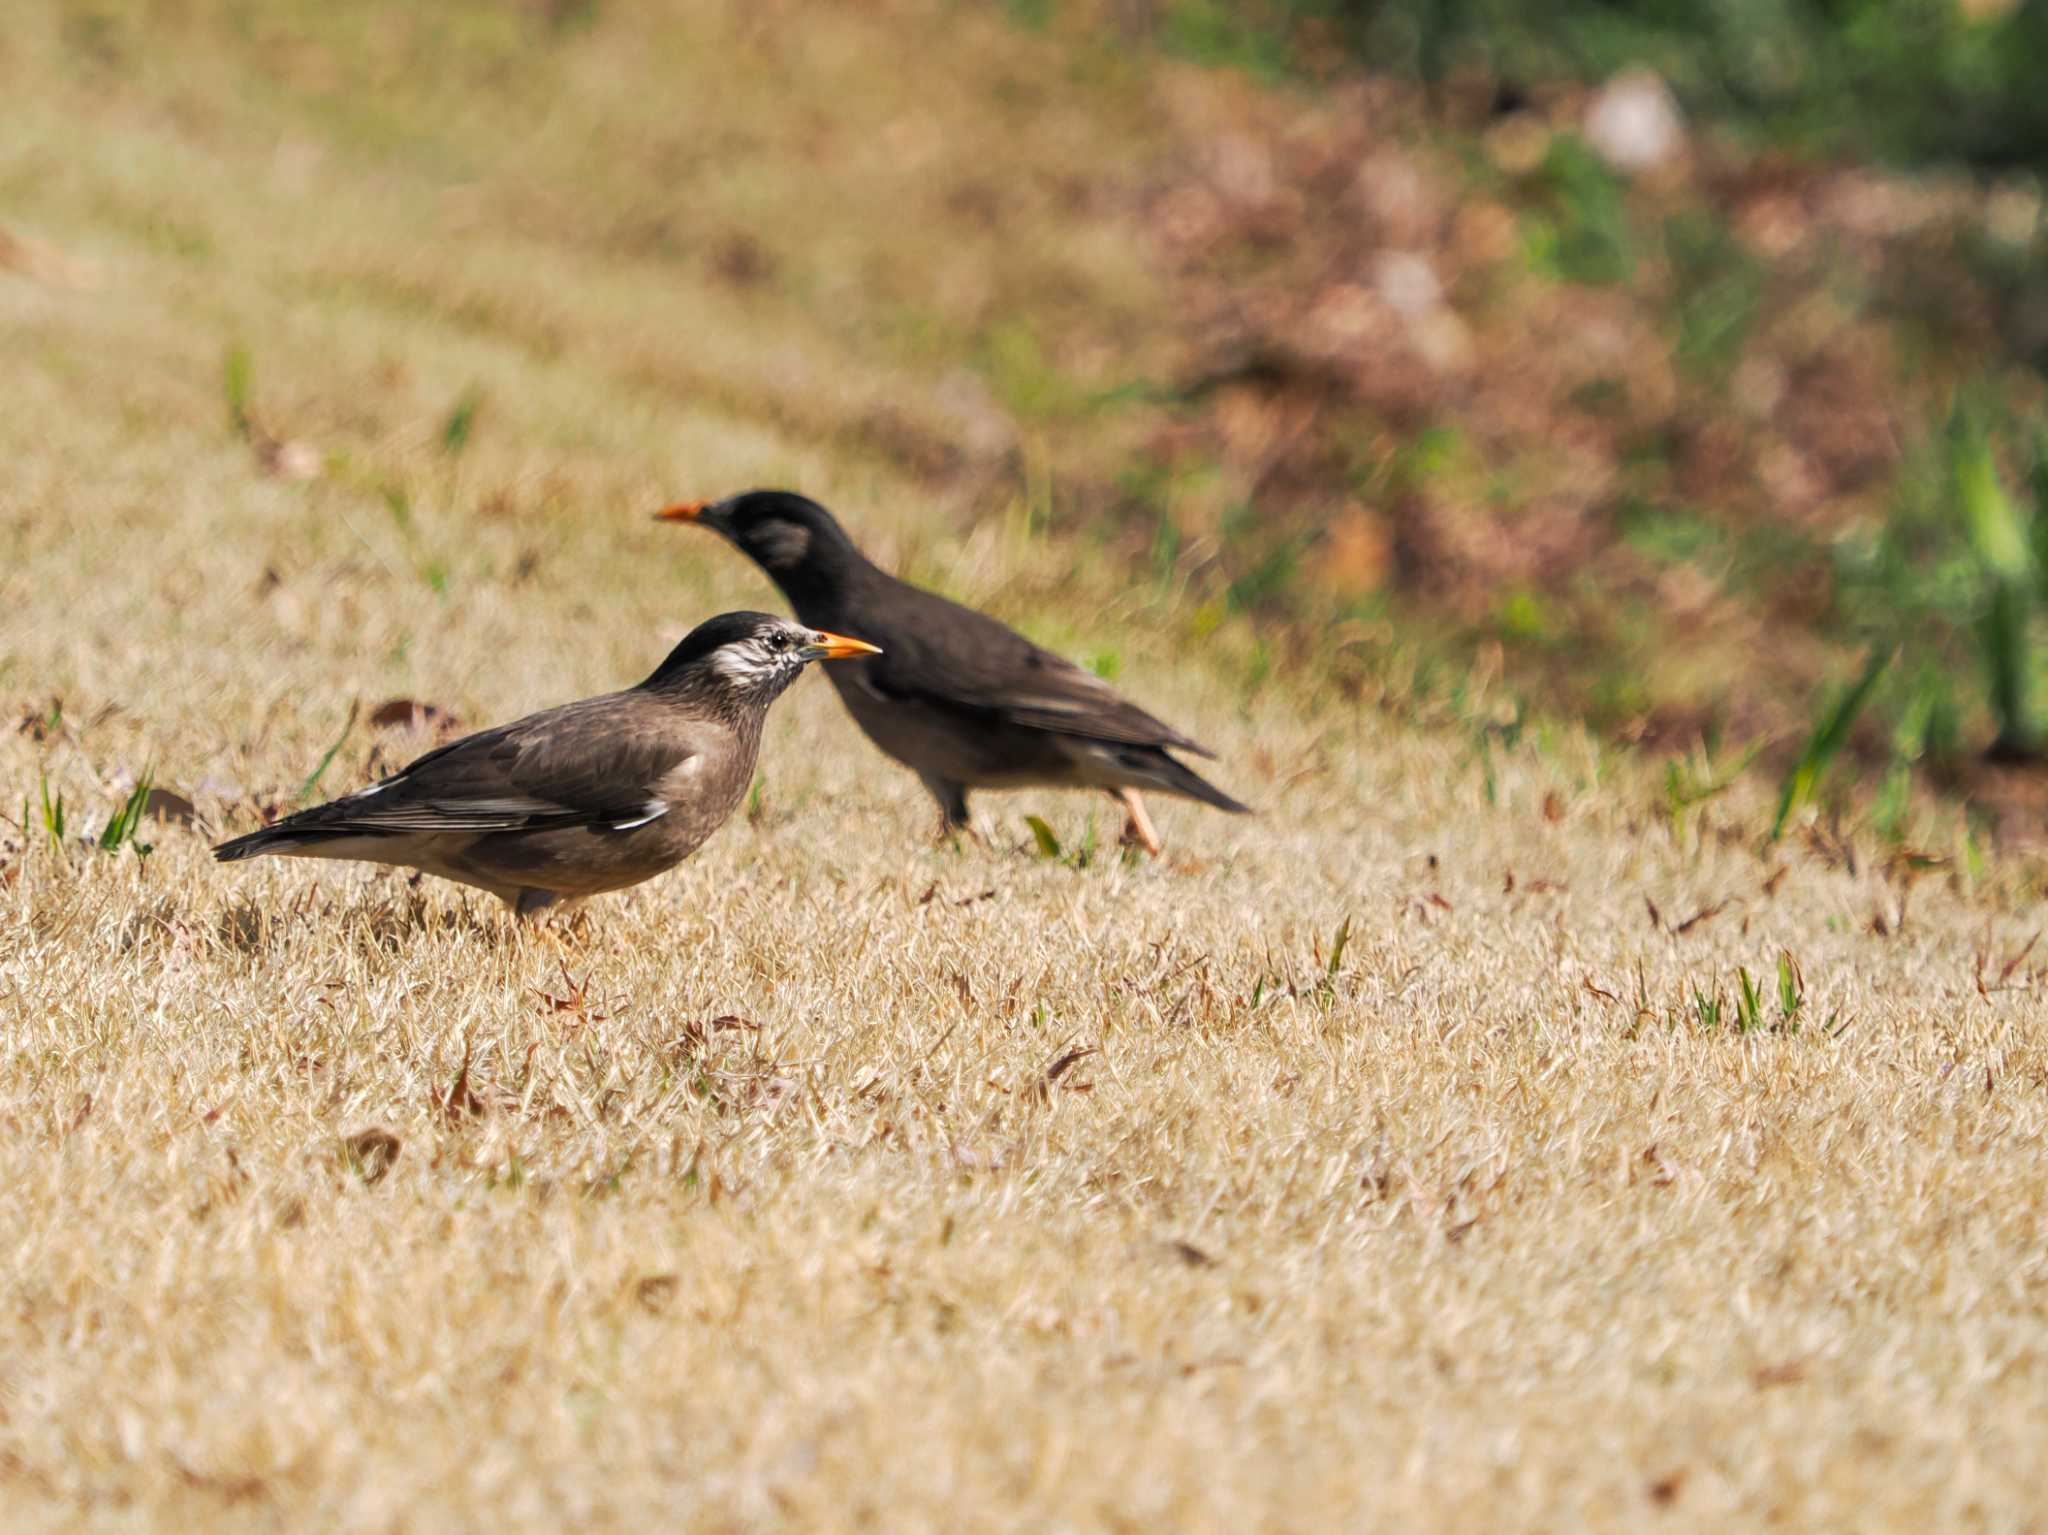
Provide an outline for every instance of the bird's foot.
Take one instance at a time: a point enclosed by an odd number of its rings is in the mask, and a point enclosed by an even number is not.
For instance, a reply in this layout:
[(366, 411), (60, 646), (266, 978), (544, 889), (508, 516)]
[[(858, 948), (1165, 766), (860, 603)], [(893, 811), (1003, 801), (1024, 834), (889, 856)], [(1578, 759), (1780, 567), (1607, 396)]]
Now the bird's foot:
[(1112, 792), (1112, 796), (1123, 806), (1127, 820), (1120, 837), (1120, 845), (1142, 847), (1146, 853), (1155, 858), (1161, 855), (1163, 847), (1143, 803), (1142, 797), (1136, 789), (1126, 787)]
[(964, 840), (986, 851), (994, 849), (996, 845), (994, 828), (984, 815), (976, 812), (966, 819), (957, 821), (949, 817), (942, 818), (937, 839), (940, 844), (957, 846)]
[(521, 892), (513, 905), (521, 930), (557, 951), (558, 956), (571, 952), (589, 934), (588, 915), (580, 899), (563, 897), (553, 892), (528, 889)]
[(534, 922), (559, 903), (560, 897), (553, 891), (535, 888), (523, 888), (509, 900), (517, 917), (523, 922)]

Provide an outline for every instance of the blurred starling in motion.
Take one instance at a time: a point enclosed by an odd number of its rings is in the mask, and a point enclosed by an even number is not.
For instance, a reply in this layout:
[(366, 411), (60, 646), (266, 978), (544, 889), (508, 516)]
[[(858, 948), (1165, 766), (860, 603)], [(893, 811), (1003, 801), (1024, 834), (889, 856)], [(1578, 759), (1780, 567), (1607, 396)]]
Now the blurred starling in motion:
[(1156, 788), (1240, 814), (1248, 809), (1169, 755), (1170, 750), (1214, 755), (1120, 696), (1099, 679), (983, 614), (907, 584), (870, 563), (824, 507), (795, 493), (755, 490), (720, 502), (675, 504), (657, 517), (711, 528), (751, 556), (781, 589), (803, 622), (871, 635), (882, 651), (878, 657), (828, 673), (853, 719), (882, 751), (913, 769), (940, 805), (948, 829), (969, 827), (968, 790), (1036, 785), (1100, 788), (1121, 802), (1128, 816), (1127, 832), (1156, 856), (1161, 847), (1138, 791)]
[(359, 860), (409, 867), (488, 891), (506, 900), (520, 916), (647, 880), (687, 858), (730, 816), (751, 784), (766, 710), (811, 661), (877, 653), (874, 646), (762, 613), (732, 611), (699, 624), (639, 686), (534, 714), (438, 748), (376, 784), (214, 848), (224, 863), (267, 854)]

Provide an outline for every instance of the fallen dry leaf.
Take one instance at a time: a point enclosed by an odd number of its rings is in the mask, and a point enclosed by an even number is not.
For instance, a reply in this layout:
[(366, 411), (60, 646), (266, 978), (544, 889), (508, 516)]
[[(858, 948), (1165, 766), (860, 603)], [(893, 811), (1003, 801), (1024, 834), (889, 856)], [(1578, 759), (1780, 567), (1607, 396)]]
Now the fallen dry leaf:
[(144, 814), (167, 823), (190, 826), (196, 818), (196, 808), (192, 800), (176, 791), (153, 787), (146, 796)]
[(349, 1137), (344, 1141), (345, 1159), (350, 1169), (360, 1176), (365, 1185), (374, 1185), (384, 1178), (400, 1155), (402, 1143), (398, 1136), (382, 1128), (368, 1128)]
[(392, 698), (378, 705), (369, 716), (369, 725), (378, 728), (401, 728), (415, 731), (432, 730), (437, 732), (459, 730), (461, 722), (455, 714), (436, 705), (408, 698)]
[(1807, 1371), (1803, 1361), (1790, 1360), (1759, 1367), (1752, 1371), (1751, 1380), (1754, 1387), (1760, 1390), (1798, 1383), (1806, 1379)]
[(488, 1107), (472, 1086), (470, 1080), (471, 1047), (466, 1040), (464, 1054), (454, 1081), (445, 1092), (435, 1096), (436, 1105), (448, 1119), (458, 1121), (482, 1116)]

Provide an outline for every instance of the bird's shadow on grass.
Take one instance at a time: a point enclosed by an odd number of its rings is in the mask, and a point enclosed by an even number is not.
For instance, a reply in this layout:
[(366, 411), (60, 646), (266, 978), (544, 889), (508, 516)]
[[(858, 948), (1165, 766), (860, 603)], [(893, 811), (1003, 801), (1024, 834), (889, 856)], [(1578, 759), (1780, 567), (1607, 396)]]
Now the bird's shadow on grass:
[(465, 894), (452, 901), (431, 895), (402, 881), (394, 888), (375, 889), (365, 898), (321, 897), (311, 891), (280, 908), (266, 907), (253, 899), (236, 902), (220, 912), (215, 935), (222, 948), (251, 956), (269, 954), (317, 929), (340, 929), (344, 946), (397, 954), (425, 938), (444, 934), (491, 951), (519, 942), (517, 924), (492, 901), (476, 901)]
[(123, 953), (131, 951), (158, 937), (170, 932), (178, 914), (177, 903), (166, 897), (157, 897), (129, 914), (122, 923), (117, 935), (116, 946)]

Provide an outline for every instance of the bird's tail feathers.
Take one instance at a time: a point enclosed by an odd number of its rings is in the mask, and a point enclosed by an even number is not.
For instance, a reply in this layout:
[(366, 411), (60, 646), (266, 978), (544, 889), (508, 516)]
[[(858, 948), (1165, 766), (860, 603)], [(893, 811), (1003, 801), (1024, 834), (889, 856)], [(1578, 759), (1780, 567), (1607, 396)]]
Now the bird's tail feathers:
[(1235, 799), (1162, 750), (1155, 753), (1148, 762), (1150, 786), (1207, 804), (1230, 813), (1252, 814), (1251, 807)]
[(233, 862), (266, 855), (303, 853), (321, 845), (361, 835), (360, 829), (340, 827), (325, 828), (292, 824), (287, 820), (217, 845), (212, 850), (215, 860), (222, 862)]

